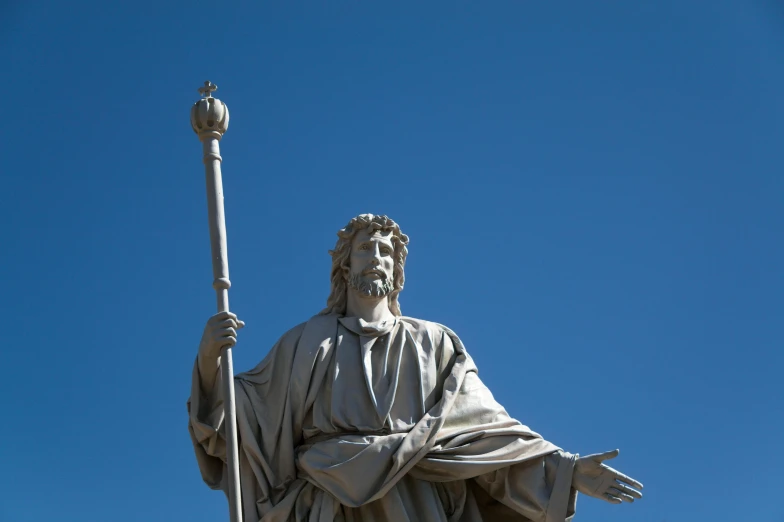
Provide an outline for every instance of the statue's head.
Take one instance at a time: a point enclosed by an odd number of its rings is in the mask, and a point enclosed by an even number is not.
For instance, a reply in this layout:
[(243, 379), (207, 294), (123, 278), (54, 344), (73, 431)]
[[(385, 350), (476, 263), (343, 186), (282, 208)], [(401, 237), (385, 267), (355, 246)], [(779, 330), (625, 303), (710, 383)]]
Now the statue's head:
[(345, 314), (349, 289), (358, 292), (360, 296), (377, 298), (387, 296), (390, 312), (397, 316), (401, 315), (398, 296), (403, 287), (405, 279), (404, 268), (407, 252), (408, 238), (394, 221), (383, 215), (363, 214), (354, 218), (342, 229), (337, 234), (339, 238), (334, 249), (329, 252), (332, 257), (331, 280), (331, 292), (327, 301), (327, 307), (320, 313), (325, 314), (332, 313)]

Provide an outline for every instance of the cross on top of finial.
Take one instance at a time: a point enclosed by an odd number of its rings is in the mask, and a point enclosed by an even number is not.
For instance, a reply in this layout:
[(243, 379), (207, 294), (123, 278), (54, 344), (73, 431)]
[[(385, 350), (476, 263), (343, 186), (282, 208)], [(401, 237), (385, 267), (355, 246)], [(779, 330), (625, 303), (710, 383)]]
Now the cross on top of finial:
[(204, 86), (199, 88), (198, 91), (203, 97), (208, 98), (212, 98), (212, 93), (218, 89), (217, 85), (216, 85), (209, 81), (205, 81)]

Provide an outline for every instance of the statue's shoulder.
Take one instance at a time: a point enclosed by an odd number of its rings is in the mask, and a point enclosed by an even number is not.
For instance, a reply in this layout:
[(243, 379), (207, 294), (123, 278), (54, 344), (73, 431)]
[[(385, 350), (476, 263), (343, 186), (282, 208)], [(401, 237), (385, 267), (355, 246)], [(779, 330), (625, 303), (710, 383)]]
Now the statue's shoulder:
[(421, 319), (405, 316), (400, 316), (400, 321), (404, 322), (409, 330), (413, 334), (417, 334), (423, 337), (427, 337), (436, 341), (440, 340), (444, 334), (450, 335), (454, 335), (452, 331), (447, 327), (439, 323)]
[(296, 343), (296, 342), (301, 336), (304, 330), (308, 323), (308, 321), (303, 321), (305, 322), (300, 323), (286, 331), (280, 338), (281, 342), (285, 342), (288, 343), (292, 342)]
[(260, 373), (264, 368), (271, 367), (272, 361), (279, 359), (287, 360), (288, 359), (293, 359), (302, 338), (306, 330), (312, 319), (305, 321), (296, 325), (288, 330), (279, 337), (277, 341), (269, 351), (261, 362), (252, 371), (241, 374), (241, 376), (246, 377)]
[(236, 378), (255, 384), (260, 384), (269, 381), (272, 373), (276, 368), (291, 366), (284, 361), (289, 361), (293, 358), (298, 343), (308, 322), (303, 322), (286, 331), (278, 340), (267, 353), (263, 359), (252, 370), (238, 374)]
[(316, 314), (309, 319), (293, 327), (281, 336), (281, 341), (285, 344), (297, 344), (304, 336), (309, 340), (320, 342), (324, 337), (333, 334), (337, 325), (338, 316), (335, 314)]

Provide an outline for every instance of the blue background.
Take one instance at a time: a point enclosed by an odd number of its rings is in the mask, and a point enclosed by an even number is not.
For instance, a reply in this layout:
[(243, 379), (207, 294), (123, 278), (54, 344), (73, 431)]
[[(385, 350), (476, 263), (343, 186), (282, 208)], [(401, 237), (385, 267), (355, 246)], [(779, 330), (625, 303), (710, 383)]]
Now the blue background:
[(188, 437), (185, 406), (193, 362), (204, 321), (214, 312), (201, 150), (187, 115), (203, 80), (213, 80), (233, 115), (222, 148), (234, 312), (248, 322), (234, 356), (238, 371), (255, 365), (283, 332), (322, 309), (328, 293), (329, 256), (338, 229), (359, 212), (388, 213), (411, 238), (402, 313), (445, 323), (458, 332), (479, 365), (481, 376), (512, 415), (564, 448), (582, 454), (622, 448), (614, 465), (646, 484), (644, 500), (619, 507), (583, 497), (578, 503), (578, 522), (784, 521), (780, 497), (782, 472), (784, 228), (784, 8), (780, 2), (726, 0), (665, 2), (211, 2), (5, 2), (0, 9), (0, 44), (3, 54), (0, 284), (3, 290), (2, 334), (0, 520), (12, 522), (228, 520), (224, 497), (202, 485)]

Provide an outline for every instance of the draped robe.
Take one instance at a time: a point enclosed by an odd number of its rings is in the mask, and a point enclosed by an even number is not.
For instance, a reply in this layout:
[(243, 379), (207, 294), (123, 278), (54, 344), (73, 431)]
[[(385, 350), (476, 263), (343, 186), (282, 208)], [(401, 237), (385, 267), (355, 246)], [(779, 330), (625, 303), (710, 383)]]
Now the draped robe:
[[(400, 521), (477, 522), (569, 522), (574, 514), (576, 495), (570, 484), (576, 456), (564, 452), (507, 414), (480, 380), (475, 365), (457, 336), (443, 325), (402, 316), (385, 323), (368, 324), (359, 319), (331, 314), (317, 316), (285, 333), (255, 370), (235, 376), (241, 486), (244, 522), (375, 522)], [(197, 363), (188, 405), (190, 431), (202, 477), (211, 488), (227, 490), (224, 424), (220, 379), (211, 390), (205, 390)]]

